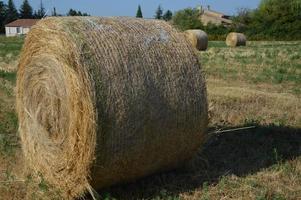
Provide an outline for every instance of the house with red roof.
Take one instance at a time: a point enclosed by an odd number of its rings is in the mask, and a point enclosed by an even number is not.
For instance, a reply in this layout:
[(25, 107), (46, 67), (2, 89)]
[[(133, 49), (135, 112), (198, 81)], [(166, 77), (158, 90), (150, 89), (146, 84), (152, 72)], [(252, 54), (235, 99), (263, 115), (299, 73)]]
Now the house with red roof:
[(32, 26), (36, 24), (39, 20), (40, 19), (19, 19), (5, 25), (5, 30), (7, 38), (8, 37), (22, 35), (24, 35), (28, 33)]

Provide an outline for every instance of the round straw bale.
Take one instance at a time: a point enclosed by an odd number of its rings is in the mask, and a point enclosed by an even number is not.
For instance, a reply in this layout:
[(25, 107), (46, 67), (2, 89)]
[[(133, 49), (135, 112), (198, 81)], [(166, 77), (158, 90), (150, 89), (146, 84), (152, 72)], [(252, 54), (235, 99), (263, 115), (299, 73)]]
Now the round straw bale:
[(245, 35), (241, 33), (237, 33), (234, 32), (230, 33), (229, 33), (226, 39), (226, 42), (227, 46), (233, 47), (242, 46), (246, 46), (247, 39)]
[(208, 47), (208, 37), (207, 33), (201, 30), (200, 30), (194, 29), (196, 30), (189, 30), (185, 31), (185, 34), (187, 38), (192, 45), (194, 47), (200, 51), (206, 51)]
[(17, 79), (17, 108), (22, 146), (29, 167), (43, 175), (44, 179), (60, 190), (65, 199), (71, 199), (81, 195), (92, 187), (99, 188), (122, 182), (130, 181), (160, 171), (174, 168), (192, 157), (204, 140), (208, 121), (207, 108), (206, 85), (198, 59), (193, 49), (184, 36), (176, 31), (168, 24), (162, 21), (125, 18), (71, 17), (45, 18), (35, 25), (26, 38), (19, 65)]

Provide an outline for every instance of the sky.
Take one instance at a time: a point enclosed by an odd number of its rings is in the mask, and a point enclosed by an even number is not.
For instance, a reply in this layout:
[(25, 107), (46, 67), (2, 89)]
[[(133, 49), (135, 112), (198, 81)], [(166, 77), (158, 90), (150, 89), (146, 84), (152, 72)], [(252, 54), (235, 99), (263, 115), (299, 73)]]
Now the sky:
[[(201, 5), (205, 6), (209, 5), (212, 10), (218, 11), (228, 15), (232, 15), (236, 13), (237, 9), (242, 8), (256, 8), (261, 0), (118, 0), (74, 0), (43, 0), (43, 4), (46, 9), (50, 14), (53, 7), (56, 7), (57, 12), (61, 14), (66, 14), (69, 9), (71, 8), (85, 12), (95, 16), (135, 16), (137, 9), (138, 5), (140, 4), (142, 8), (143, 16), (147, 18), (152, 18), (159, 4), (162, 6), (164, 10), (168, 9), (174, 12), (181, 9), (189, 7), (196, 7), (197, 5)], [(34, 9), (37, 9), (40, 3), (40, 0), (28, 0)], [(14, 1), (18, 9), (23, 0), (14, 0)]]

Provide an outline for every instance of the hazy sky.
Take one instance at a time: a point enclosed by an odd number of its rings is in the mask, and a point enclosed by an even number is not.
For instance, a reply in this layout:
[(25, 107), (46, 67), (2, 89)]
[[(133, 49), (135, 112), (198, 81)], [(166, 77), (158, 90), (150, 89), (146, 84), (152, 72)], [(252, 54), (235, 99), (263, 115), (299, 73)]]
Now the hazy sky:
[[(87, 12), (92, 15), (99, 16), (135, 16), (138, 4), (140, 4), (142, 8), (143, 16), (149, 18), (153, 17), (155, 11), (159, 4), (166, 10), (169, 9), (175, 11), (188, 7), (194, 7), (201, 4), (204, 5), (210, 5), (211, 9), (225, 13), (230, 15), (236, 12), (238, 8), (256, 8), (260, 1), (260, 0), (196, 0), (118, 0), (75, 0), (43, 0), (44, 6), (51, 13), (52, 8), (55, 6), (57, 10), (60, 14), (64, 14), (71, 8)], [(29, 0), (30, 4), (36, 9), (41, 1), (39, 0)], [(13, 0), (18, 8), (23, 0)]]

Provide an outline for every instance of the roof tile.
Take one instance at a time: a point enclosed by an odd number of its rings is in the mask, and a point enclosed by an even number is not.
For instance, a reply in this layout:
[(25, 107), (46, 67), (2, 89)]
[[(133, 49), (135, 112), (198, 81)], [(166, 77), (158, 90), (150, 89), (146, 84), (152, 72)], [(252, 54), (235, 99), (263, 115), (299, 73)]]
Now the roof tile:
[(10, 23), (5, 25), (7, 27), (30, 27), (36, 24), (39, 20), (40, 19), (19, 19), (17, 20), (16, 20)]

